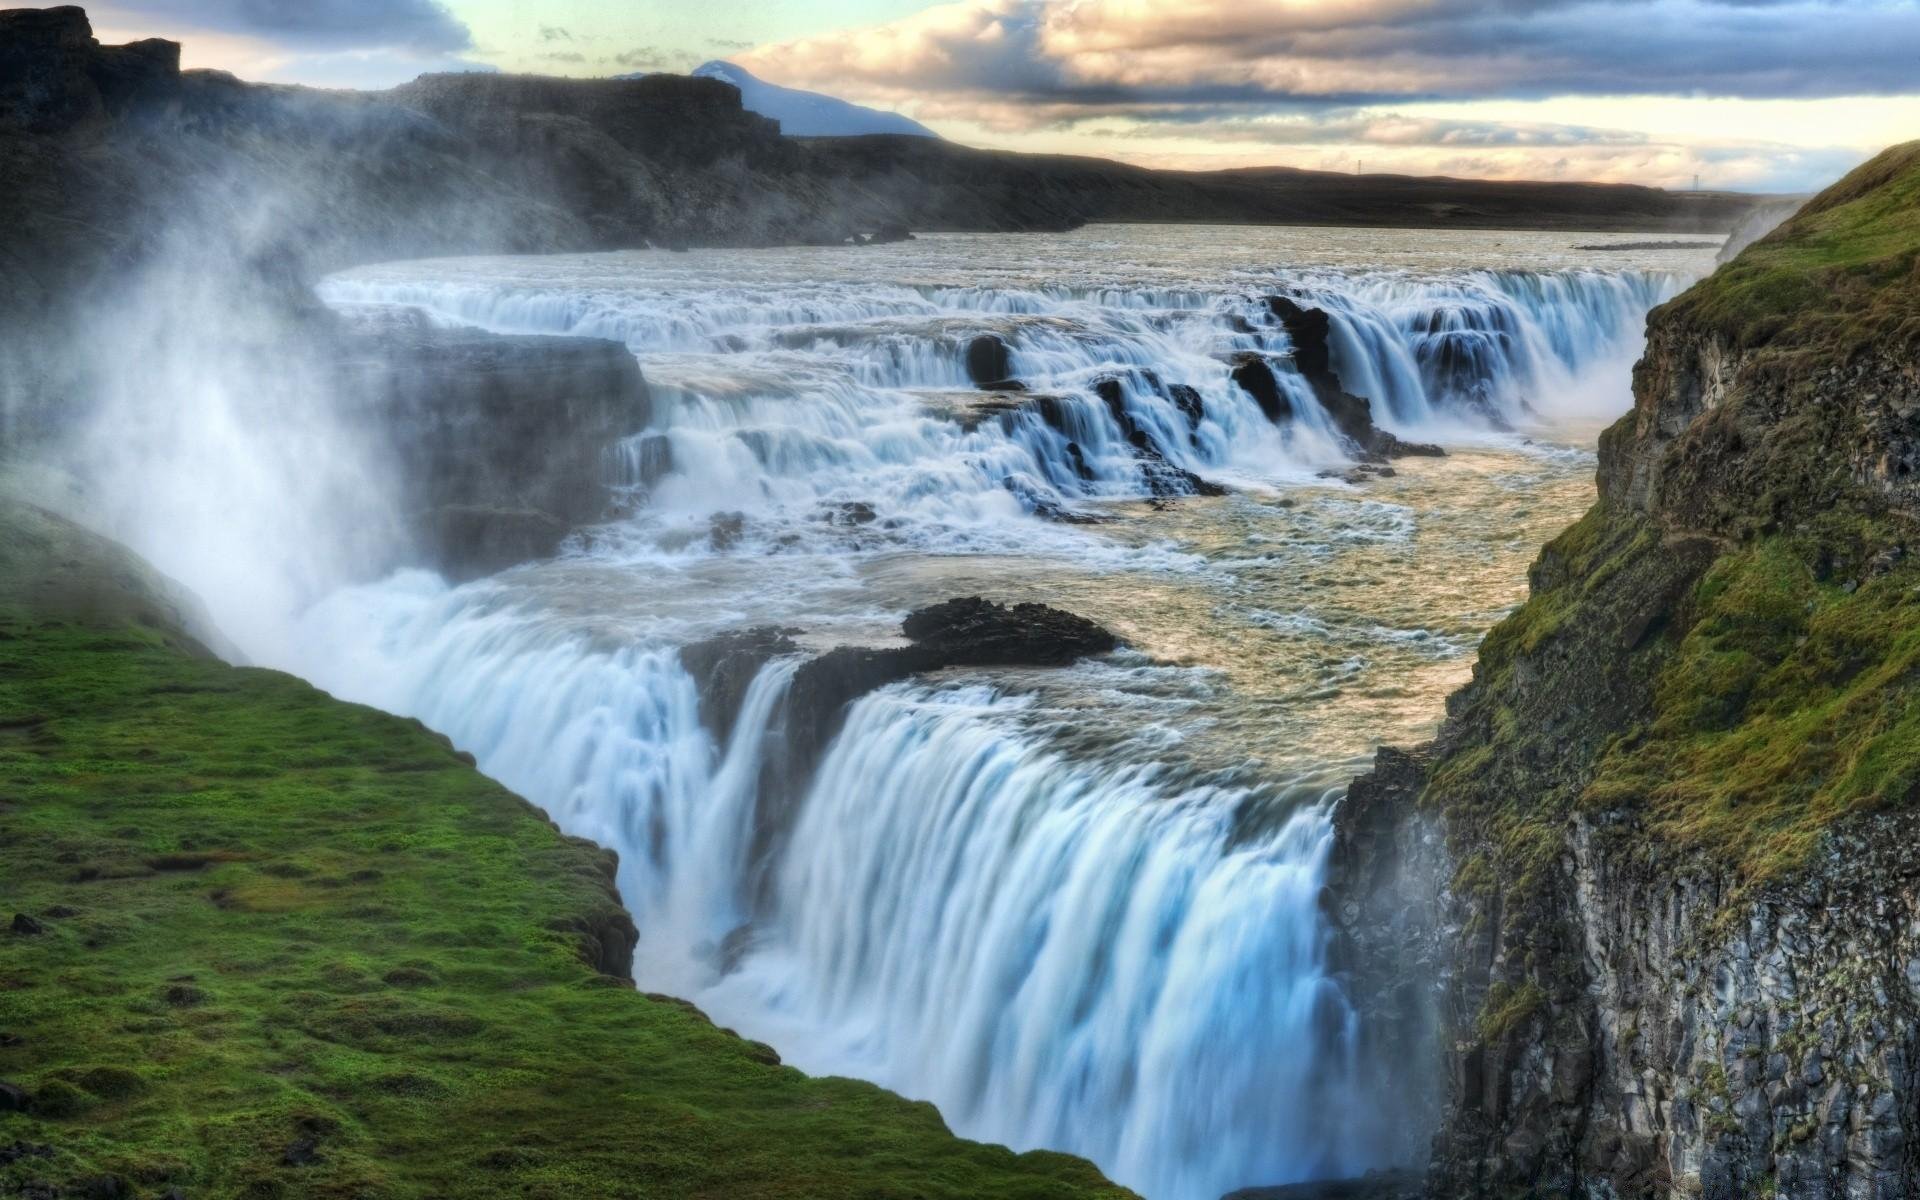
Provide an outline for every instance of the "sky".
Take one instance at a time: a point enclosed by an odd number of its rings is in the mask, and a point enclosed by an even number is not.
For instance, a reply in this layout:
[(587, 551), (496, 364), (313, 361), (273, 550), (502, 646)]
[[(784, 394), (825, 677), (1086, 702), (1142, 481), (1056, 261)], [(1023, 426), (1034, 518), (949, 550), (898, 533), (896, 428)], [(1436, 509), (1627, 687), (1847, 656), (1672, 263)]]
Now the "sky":
[(183, 41), (185, 65), (224, 68), (248, 78), (347, 87), (385, 87), (429, 70), (508, 70), (584, 76), (687, 70), (709, 59), (728, 59), (769, 80), (906, 113), (956, 142), (1027, 151), (1088, 154), (1180, 169), (1269, 165), (1500, 178), (1587, 180), (1783, 192), (1814, 190), (1888, 143), (1920, 137), (1920, 0), (947, 0), (117, 0), (88, 6), (103, 42), (158, 35)]

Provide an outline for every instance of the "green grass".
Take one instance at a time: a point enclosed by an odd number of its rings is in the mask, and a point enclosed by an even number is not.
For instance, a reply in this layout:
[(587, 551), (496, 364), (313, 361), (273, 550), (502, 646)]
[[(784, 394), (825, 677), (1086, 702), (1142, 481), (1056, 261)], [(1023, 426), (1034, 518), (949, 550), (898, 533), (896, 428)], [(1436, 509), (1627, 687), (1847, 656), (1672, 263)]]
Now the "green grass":
[(1792, 353), (1812, 350), (1828, 356), (1871, 342), (1920, 342), (1920, 141), (1889, 148), (1808, 203), (1796, 216), (1673, 303), (1675, 315), (1722, 329), (1736, 345)]
[(1426, 794), (1483, 850), (1464, 858), (1455, 886), (1468, 893), (1525, 894), (1561, 856), (1565, 820), (1577, 811), (1637, 813), (1640, 828), (1673, 848), (1707, 853), (1747, 884), (1767, 883), (1805, 864), (1831, 825), (1847, 817), (1920, 802), (1920, 562), (1883, 553), (1906, 540), (1901, 527), (1836, 511), (1785, 534), (1687, 552), (1644, 522), (1600, 505), (1542, 552), (1532, 597), (1484, 641), (1475, 680), (1458, 703), (1459, 730), (1436, 761)]
[[(1838, 521), (1797, 536), (1763, 539), (1721, 557), (1691, 597), (1692, 621), (1658, 677), (1654, 719), (1633, 736), (1614, 743), (1582, 800), (1591, 807), (1644, 804), (1655, 831), (1676, 844), (1703, 847), (1737, 866), (1744, 880), (1764, 882), (1806, 861), (1826, 829), (1843, 817), (1920, 801), (1920, 571), (1900, 566), (1875, 576), (1868, 570), (1833, 571), (1834, 548), (1859, 535)], [(1892, 544), (1888, 530), (1865, 544)]]
[[(1127, 1195), (1077, 1158), (968, 1143), (952, 1136), (934, 1109), (853, 1080), (808, 1078), (678, 1003), (651, 999), (590, 967), (583, 935), (613, 913), (604, 852), (566, 836), (416, 723), (337, 701), (284, 674), (230, 667), (200, 655), (101, 548), (11, 507), (0, 515), (0, 928), (18, 911), (45, 924), (38, 936), (0, 931), (0, 1076), (33, 1093), (33, 1111), (0, 1115), (0, 1148), (18, 1142), (31, 1152), (0, 1165), (0, 1195), (40, 1179), (61, 1187), (112, 1174), (134, 1195), (356, 1197), (1118, 1197)], [(59, 620), (46, 605), (48, 575), (63, 575), (60, 610), (83, 619)], [(78, 590), (121, 602), (74, 603)]]

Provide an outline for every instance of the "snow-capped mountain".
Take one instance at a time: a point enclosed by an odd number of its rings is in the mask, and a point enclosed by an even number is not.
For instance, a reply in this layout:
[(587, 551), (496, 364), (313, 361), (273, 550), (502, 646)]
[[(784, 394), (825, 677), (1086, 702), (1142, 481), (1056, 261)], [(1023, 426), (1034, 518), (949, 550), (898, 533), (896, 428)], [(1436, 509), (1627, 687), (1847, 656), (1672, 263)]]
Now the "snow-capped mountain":
[(779, 121), (783, 133), (792, 136), (847, 136), (865, 134), (902, 134), (937, 138), (933, 131), (902, 115), (862, 106), (827, 95), (766, 83), (739, 66), (715, 59), (696, 68), (692, 75), (724, 81), (740, 89), (744, 108)]

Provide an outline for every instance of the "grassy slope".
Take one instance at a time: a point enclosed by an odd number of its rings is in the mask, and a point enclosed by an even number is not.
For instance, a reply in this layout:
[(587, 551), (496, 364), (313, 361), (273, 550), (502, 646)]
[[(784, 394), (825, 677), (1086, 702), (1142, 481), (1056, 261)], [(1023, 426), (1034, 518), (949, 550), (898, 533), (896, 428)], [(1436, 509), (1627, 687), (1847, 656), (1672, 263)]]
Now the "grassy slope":
[(530, 806), (481, 776), (418, 724), (336, 701), (290, 677), (199, 657), (116, 550), (27, 510), (0, 507), (0, 927), (18, 911), (43, 922), (43, 934), (0, 932), (0, 1075), (35, 1094), (34, 1112), (0, 1115), (0, 1194), (41, 1179), (61, 1186), (111, 1173), (134, 1195), (232, 1196), (1124, 1197), (1079, 1159), (972, 1144), (952, 1137), (933, 1108), (851, 1080), (807, 1078), (676, 1003), (652, 1000), (586, 965), (575, 924), (609, 905), (601, 851), (561, 835)]
[(1872, 341), (1920, 339), (1920, 140), (1893, 147), (1812, 200), (1793, 217), (1674, 303), (1673, 317), (1723, 329), (1736, 346), (1768, 346), (1830, 354)]
[[(1470, 687), (1457, 699), (1428, 793), (1483, 850), (1463, 864), (1463, 887), (1523, 898), (1559, 855), (1563, 818), (1576, 809), (1628, 811), (1669, 845), (1708, 852), (1750, 884), (1764, 883), (1803, 864), (1831, 823), (1848, 815), (1920, 803), (1920, 570), (1911, 520), (1845, 480), (1845, 452), (1826, 417), (1850, 400), (1803, 384), (1798, 408), (1771, 432), (1765, 514), (1735, 514), (1713, 538), (1690, 536), (1604, 501), (1542, 552), (1529, 602), (1488, 634)], [(1893, 148), (1809, 204), (1802, 213), (1671, 305), (1655, 319), (1719, 332), (1736, 346), (1762, 346), (1776, 368), (1799, 380), (1868, 346), (1903, 346), (1920, 339), (1920, 142)]]

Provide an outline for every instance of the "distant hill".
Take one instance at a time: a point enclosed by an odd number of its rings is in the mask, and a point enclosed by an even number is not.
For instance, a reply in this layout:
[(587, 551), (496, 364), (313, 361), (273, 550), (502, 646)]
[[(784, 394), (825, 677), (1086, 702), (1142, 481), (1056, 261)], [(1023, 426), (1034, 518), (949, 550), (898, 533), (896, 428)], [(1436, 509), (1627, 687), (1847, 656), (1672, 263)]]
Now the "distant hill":
[[(761, 80), (742, 67), (722, 60), (707, 61), (690, 73), (695, 77), (717, 80), (731, 85), (740, 91), (743, 109), (779, 121), (784, 134), (800, 137), (894, 134), (938, 139), (937, 133), (903, 115), (859, 105), (820, 93), (785, 87)], [(620, 78), (640, 78), (638, 74)]]

